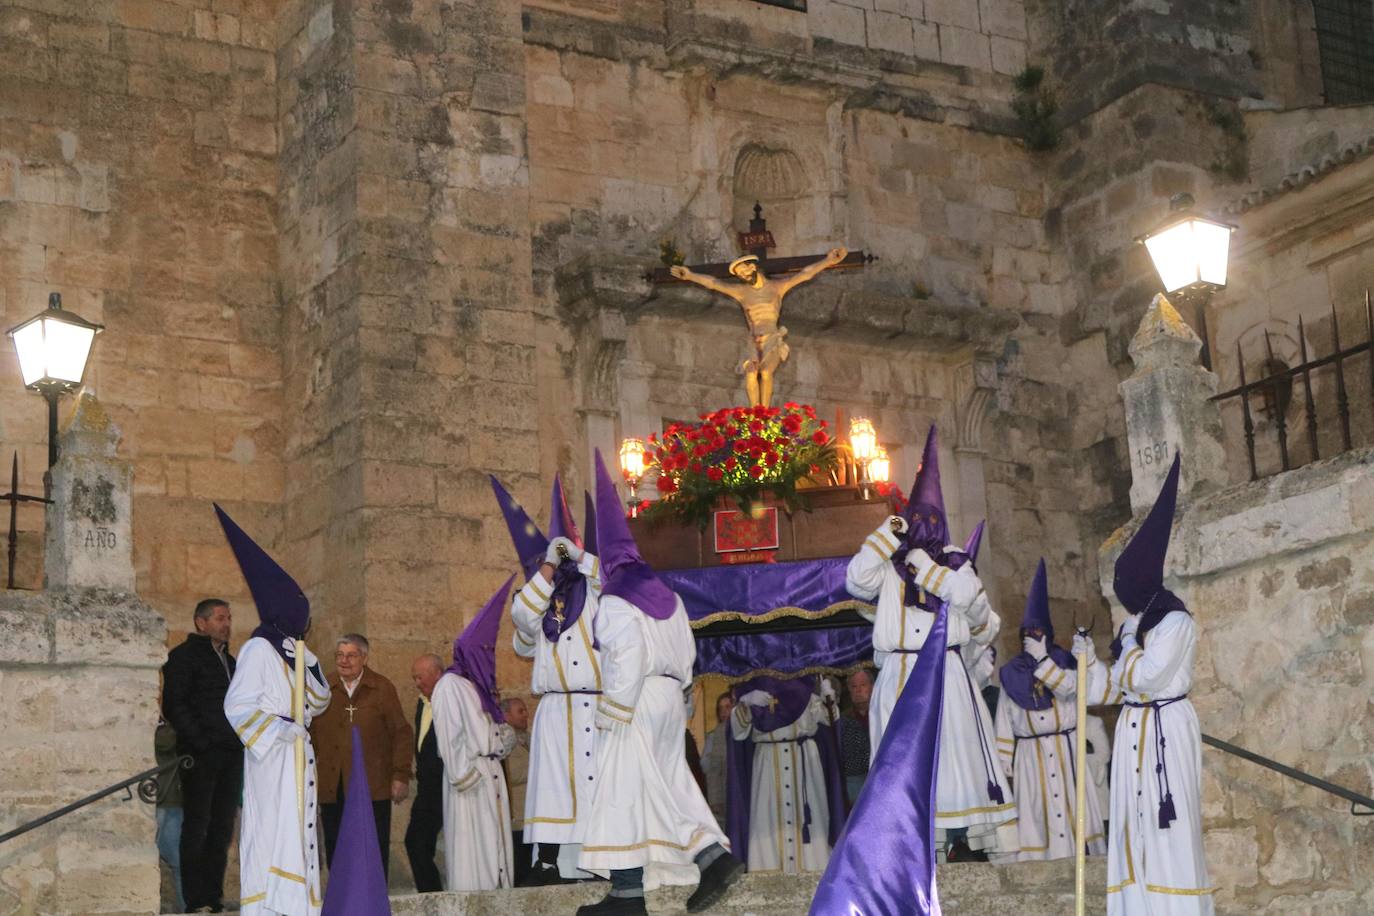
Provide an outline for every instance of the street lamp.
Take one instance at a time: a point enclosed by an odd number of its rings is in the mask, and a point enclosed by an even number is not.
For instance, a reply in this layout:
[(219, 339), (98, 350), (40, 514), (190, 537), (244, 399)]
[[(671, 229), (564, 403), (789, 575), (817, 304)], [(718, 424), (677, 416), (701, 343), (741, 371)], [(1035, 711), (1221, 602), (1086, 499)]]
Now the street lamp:
[(631, 437), (622, 441), (619, 450), (619, 461), (621, 470), (630, 489), (629, 509), (631, 517), (638, 517), (638, 500), (637, 488), (644, 475), (645, 467), (645, 445), (642, 439)]
[(48, 308), (38, 315), (10, 329), (7, 333), (12, 339), (17, 352), (24, 385), (44, 396), (48, 403), (49, 422), (48, 437), (49, 469), (57, 461), (57, 404), (60, 396), (80, 386), (95, 337), (103, 328), (61, 308), (61, 294), (53, 291), (49, 296)]
[(849, 434), (849, 443), (858, 471), (858, 476), (863, 499), (868, 499), (869, 467), (875, 458), (878, 450), (876, 429), (870, 420), (864, 417), (855, 417), (850, 421)]
[(1194, 209), (1195, 201), (1189, 193), (1174, 195), (1170, 202), (1170, 214), (1159, 227), (1136, 240), (1145, 245), (1167, 295), (1177, 301), (1193, 302), (1202, 344), (1202, 360), (1204, 367), (1211, 369), (1205, 309), (1210, 296), (1217, 290), (1225, 288), (1228, 276), (1230, 238), (1236, 226), (1205, 218)]

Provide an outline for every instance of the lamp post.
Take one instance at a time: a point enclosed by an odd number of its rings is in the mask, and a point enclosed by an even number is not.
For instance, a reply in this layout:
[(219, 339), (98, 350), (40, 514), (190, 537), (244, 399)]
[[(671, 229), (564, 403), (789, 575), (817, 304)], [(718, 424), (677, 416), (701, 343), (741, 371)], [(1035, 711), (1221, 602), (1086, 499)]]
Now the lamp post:
[(642, 439), (631, 437), (622, 441), (619, 450), (619, 461), (621, 470), (630, 490), (629, 508), (631, 517), (637, 517), (639, 500), (637, 488), (644, 475), (645, 465), (645, 445)]
[(1210, 370), (1211, 364), (1206, 318), (1206, 306), (1212, 294), (1227, 285), (1230, 239), (1236, 227), (1207, 218), (1196, 211), (1194, 198), (1189, 193), (1174, 195), (1170, 202), (1170, 214), (1160, 226), (1137, 239), (1147, 249), (1167, 296), (1193, 304), (1202, 345), (1201, 357), (1203, 366)]
[(48, 404), (48, 444), (49, 470), (56, 463), (58, 451), (57, 432), (57, 407), (60, 396), (80, 386), (95, 337), (103, 328), (61, 308), (61, 293), (51, 292), (46, 310), (14, 327), (7, 332), (12, 339), (18, 355), (23, 382), (26, 387), (43, 395)]
[(855, 417), (850, 421), (849, 434), (850, 447), (857, 467), (862, 499), (869, 499), (868, 483), (870, 483), (869, 466), (877, 455), (877, 437), (875, 428), (871, 421), (864, 417)]

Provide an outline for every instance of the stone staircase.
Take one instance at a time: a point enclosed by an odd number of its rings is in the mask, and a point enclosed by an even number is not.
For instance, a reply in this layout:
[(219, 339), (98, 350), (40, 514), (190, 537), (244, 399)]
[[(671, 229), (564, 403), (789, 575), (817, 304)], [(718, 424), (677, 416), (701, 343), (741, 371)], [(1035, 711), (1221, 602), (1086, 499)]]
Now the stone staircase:
[[(1074, 865), (1071, 859), (1047, 863), (1027, 863), (997, 866), (978, 863), (941, 865), (938, 877), (942, 911), (961, 916), (1064, 916), (1073, 912)], [(392, 897), (392, 916), (572, 916), (578, 906), (601, 899), (608, 887), (603, 882), (583, 885), (476, 893), (441, 893)], [(798, 877), (764, 874), (747, 876), (733, 888), (723, 903), (710, 912), (724, 916), (798, 916), (807, 912), (817, 883), (817, 876)], [(1102, 856), (1087, 860), (1088, 914), (1105, 914), (1106, 861)], [(691, 888), (671, 888), (650, 893), (647, 908), (651, 914), (683, 913)]]

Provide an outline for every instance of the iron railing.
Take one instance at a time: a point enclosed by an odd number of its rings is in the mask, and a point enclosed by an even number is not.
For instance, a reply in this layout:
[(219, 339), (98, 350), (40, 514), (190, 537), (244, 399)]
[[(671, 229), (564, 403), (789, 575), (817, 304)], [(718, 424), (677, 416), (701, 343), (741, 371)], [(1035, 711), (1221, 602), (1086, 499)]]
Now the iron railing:
[(1333, 351), (1325, 356), (1309, 358), (1307, 332), (1301, 316), (1298, 322), (1300, 364), (1288, 368), (1275, 358), (1269, 334), (1265, 331), (1266, 374), (1257, 381), (1246, 381), (1245, 354), (1239, 341), (1235, 346), (1240, 385), (1210, 398), (1218, 403), (1239, 399), (1250, 480), (1259, 479), (1255, 445), (1255, 425), (1251, 401), (1260, 398), (1273, 421), (1282, 472), (1296, 467), (1289, 445), (1289, 433), (1286, 409), (1297, 382), (1301, 381), (1305, 414), (1304, 428), (1309, 462), (1320, 459), (1319, 412), (1312, 385), (1313, 372), (1331, 368), (1335, 383), (1335, 414), (1339, 427), (1342, 453), (1352, 449), (1350, 390), (1347, 383), (1347, 363), (1368, 353), (1366, 381), (1371, 407), (1374, 412), (1374, 309), (1367, 289), (1365, 295), (1365, 341), (1352, 346), (1342, 348), (1339, 322), (1334, 305), (1331, 312)]
[(169, 773), (168, 783), (179, 776), (177, 770), (190, 768), (194, 765), (191, 755), (182, 755), (166, 764), (145, 770), (15, 828), (0, 835), (0, 845), (37, 828), (74, 812), (121, 790), (126, 791), (126, 800), (131, 800), (133, 795), (129, 788), (136, 785), (138, 797), (147, 804), (156, 804), (166, 789), (160, 777)]
[[(1229, 754), (1274, 771), (1348, 801), (1351, 805), (1351, 814), (1355, 816), (1374, 816), (1374, 799), (1328, 781), (1301, 770), (1291, 767), (1204, 733), (1201, 737), (1203, 743)], [(1370, 810), (1363, 811), (1356, 810), (1357, 805)]]

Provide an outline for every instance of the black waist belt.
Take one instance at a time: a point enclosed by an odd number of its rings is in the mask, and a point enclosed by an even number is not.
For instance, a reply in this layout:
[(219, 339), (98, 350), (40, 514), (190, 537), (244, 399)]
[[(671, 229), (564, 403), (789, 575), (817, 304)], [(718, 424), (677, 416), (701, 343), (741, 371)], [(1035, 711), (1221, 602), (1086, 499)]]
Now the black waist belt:
[(1135, 702), (1123, 701), (1122, 705), (1134, 708), (1151, 708), (1157, 710), (1177, 702), (1187, 699), (1189, 695), (1185, 694), (1177, 697), (1168, 698), (1152, 701), (1139, 703)]
[(815, 740), (815, 734), (788, 739), (756, 739), (755, 744), (792, 744)]
[(544, 695), (579, 695), (600, 696), (603, 692), (599, 690), (571, 690), (563, 691), (555, 690), (545, 691)]
[[(1176, 819), (1176, 812), (1171, 793), (1167, 770), (1167, 764), (1165, 751), (1166, 741), (1162, 729), (1156, 724), (1156, 768), (1157, 790), (1161, 800), (1159, 806), (1158, 819), (1159, 829), (1168, 829), (1172, 821)], [(1186, 694), (1180, 696), (1141, 703), (1123, 701), (1123, 705), (1134, 708), (1154, 709), (1157, 716), (1163, 708), (1188, 698)]]
[(1076, 728), (1071, 727), (1063, 730), (1047, 733), (1040, 733), (1024, 736), (1014, 735), (1015, 741), (1029, 740), (1041, 737), (1066, 736), (1073, 734)]
[[(917, 655), (924, 649), (915, 649), (898, 648), (885, 651), (887, 651), (892, 654), (908, 654)], [(962, 645), (946, 646), (946, 651), (951, 652), (957, 652), (961, 650)]]

